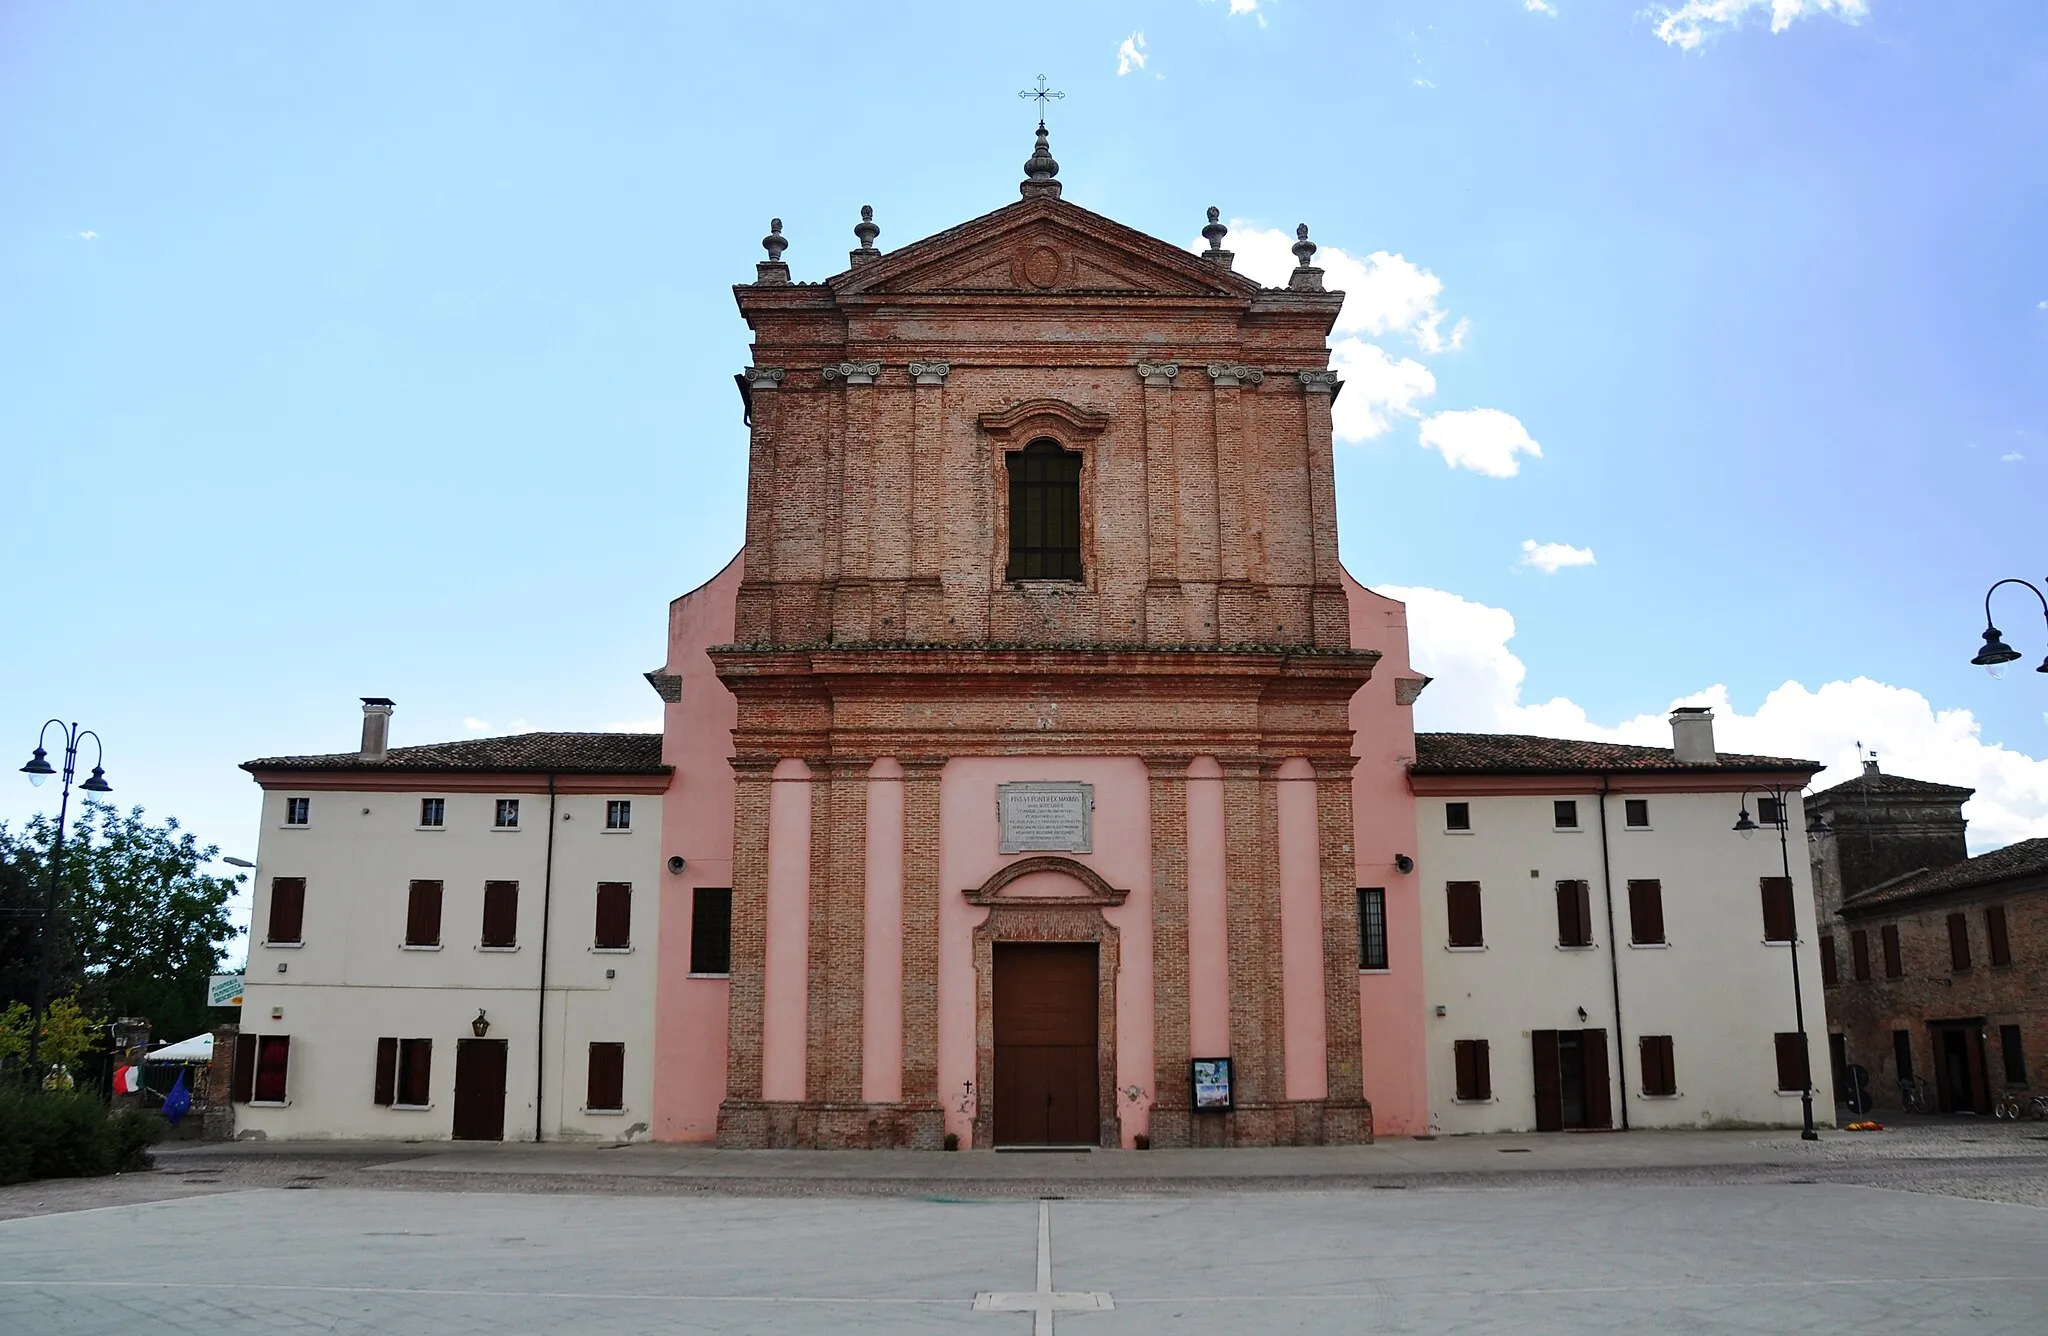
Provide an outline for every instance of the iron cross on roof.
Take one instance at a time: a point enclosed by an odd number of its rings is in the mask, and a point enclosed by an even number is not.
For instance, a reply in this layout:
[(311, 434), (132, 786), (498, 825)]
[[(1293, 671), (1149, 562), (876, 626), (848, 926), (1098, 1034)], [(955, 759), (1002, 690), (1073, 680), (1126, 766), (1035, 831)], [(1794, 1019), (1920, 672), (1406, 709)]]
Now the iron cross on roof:
[(1020, 98), (1036, 100), (1038, 104), (1039, 120), (1039, 130), (1043, 131), (1045, 127), (1044, 114), (1047, 102), (1064, 98), (1064, 92), (1049, 90), (1046, 76), (1042, 73), (1037, 76), (1035, 87), (1019, 91)]

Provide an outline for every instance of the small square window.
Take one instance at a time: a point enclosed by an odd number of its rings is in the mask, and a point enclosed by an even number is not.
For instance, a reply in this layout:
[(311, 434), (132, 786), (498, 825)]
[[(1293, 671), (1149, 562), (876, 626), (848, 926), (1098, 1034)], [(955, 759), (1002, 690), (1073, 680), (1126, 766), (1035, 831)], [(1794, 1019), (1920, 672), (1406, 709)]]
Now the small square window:
[(1470, 806), (1467, 802), (1447, 802), (1445, 809), (1445, 829), (1451, 831), (1468, 831), (1472, 830)]
[(1775, 827), (1784, 823), (1784, 810), (1782, 800), (1774, 797), (1765, 796), (1758, 799), (1758, 809), (1757, 822), (1762, 825)]
[(519, 825), (519, 810), (520, 804), (518, 799), (501, 799), (496, 800), (494, 826), (498, 829), (517, 829)]
[(1648, 800), (1632, 798), (1624, 801), (1624, 819), (1626, 828), (1648, 829), (1650, 825)]
[(303, 826), (309, 824), (310, 801), (309, 797), (290, 797), (285, 800), (285, 825)]
[(1559, 830), (1575, 830), (1579, 828), (1579, 824), (1577, 804), (1575, 800), (1556, 800), (1553, 805), (1554, 809), (1554, 827)]
[(440, 828), (444, 826), (445, 810), (445, 800), (441, 798), (422, 798), (419, 823), (422, 828)]
[(607, 805), (606, 829), (617, 831), (631, 830), (631, 802), (627, 800), (608, 800)]

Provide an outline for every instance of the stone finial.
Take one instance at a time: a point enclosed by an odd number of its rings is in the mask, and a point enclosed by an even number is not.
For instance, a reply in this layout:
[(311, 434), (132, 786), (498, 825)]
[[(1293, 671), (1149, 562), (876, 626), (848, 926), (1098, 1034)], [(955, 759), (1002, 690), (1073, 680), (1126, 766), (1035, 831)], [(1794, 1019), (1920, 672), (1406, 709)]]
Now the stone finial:
[(1234, 258), (1233, 252), (1223, 249), (1221, 244), (1229, 229), (1220, 220), (1220, 208), (1211, 205), (1206, 211), (1207, 221), (1202, 230), (1202, 235), (1208, 242), (1208, 250), (1201, 255), (1204, 260), (1225, 269), (1231, 268)]
[(1059, 165), (1050, 152), (1046, 127), (1042, 121), (1038, 124), (1034, 151), (1025, 164), (1026, 180), (1020, 184), (1020, 196), (1027, 198), (1042, 196), (1058, 198), (1062, 195), (1062, 184), (1056, 179)]
[(770, 230), (761, 243), (768, 256), (767, 261), (757, 262), (757, 283), (770, 284), (787, 284), (790, 280), (788, 267), (781, 258), (788, 245), (787, 239), (782, 235), (782, 219), (772, 218)]
[(1291, 249), (1297, 260), (1297, 267), (1292, 271), (1287, 287), (1292, 290), (1323, 291), (1323, 270), (1313, 265), (1312, 260), (1318, 249), (1317, 245), (1309, 240), (1307, 223), (1301, 223), (1296, 230), (1297, 239)]
[(879, 236), (880, 228), (873, 220), (873, 207), (864, 204), (861, 208), (861, 219), (852, 230), (861, 244), (857, 250), (850, 252), (851, 264), (858, 265), (869, 262), (880, 257), (881, 253), (874, 245), (875, 238)]

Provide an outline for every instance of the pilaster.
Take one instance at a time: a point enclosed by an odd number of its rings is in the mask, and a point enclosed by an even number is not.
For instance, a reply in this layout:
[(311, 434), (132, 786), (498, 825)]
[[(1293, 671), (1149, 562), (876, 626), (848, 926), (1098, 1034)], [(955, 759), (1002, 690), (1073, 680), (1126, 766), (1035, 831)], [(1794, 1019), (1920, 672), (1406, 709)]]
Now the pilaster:
[(1187, 836), (1187, 756), (1148, 755), (1145, 759), (1149, 780), (1152, 874), (1152, 934), (1154, 1046), (1153, 1106), (1150, 1119), (1150, 1143), (1159, 1149), (1190, 1145), (1191, 1128), (1188, 923)]

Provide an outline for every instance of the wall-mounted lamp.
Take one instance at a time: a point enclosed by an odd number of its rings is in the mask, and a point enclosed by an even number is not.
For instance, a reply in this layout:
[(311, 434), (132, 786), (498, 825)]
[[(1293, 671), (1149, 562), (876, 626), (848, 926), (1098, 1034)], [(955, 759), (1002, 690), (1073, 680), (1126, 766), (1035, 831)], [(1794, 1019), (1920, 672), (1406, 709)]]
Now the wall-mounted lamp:
[(681, 874), (687, 865), (684, 857), (680, 855), (672, 855), (667, 860), (668, 870), (673, 874)]
[(488, 1020), (484, 1009), (480, 1008), (470, 1027), (477, 1038), (485, 1037), (490, 1027), (490, 1023)]
[(1398, 872), (1405, 874), (1412, 872), (1415, 866), (1413, 858), (1405, 854), (1397, 854), (1394, 860), (1394, 864)]
[(1587, 1010), (1582, 1006), (1578, 1006), (1577, 1011), (1578, 1018), (1583, 1024), (1588, 1018)]

